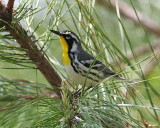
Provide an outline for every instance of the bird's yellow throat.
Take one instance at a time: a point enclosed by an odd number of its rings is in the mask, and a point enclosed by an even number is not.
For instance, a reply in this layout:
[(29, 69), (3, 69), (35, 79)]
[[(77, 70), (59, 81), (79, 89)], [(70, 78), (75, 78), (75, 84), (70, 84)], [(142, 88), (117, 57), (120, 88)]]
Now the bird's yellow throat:
[(63, 37), (60, 36), (59, 39), (60, 37), (60, 41), (62, 45), (63, 49), (63, 63), (65, 66), (69, 66), (71, 62), (68, 55), (68, 49), (69, 51), (68, 45), (66, 41)]

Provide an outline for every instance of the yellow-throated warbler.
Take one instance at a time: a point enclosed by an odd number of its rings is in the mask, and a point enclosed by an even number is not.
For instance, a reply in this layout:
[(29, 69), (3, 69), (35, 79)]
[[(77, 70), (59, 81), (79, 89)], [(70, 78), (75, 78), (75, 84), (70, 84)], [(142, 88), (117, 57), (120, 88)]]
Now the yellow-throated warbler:
[(83, 85), (86, 84), (86, 86), (93, 85), (95, 85), (103, 80), (108, 77), (112, 77), (118, 79), (125, 79), (121, 77), (120, 77), (113, 72), (105, 65), (101, 62), (97, 60), (91, 55), (82, 49), (81, 42), (80, 40), (76, 34), (68, 30), (67, 30), (60, 32), (53, 30), (49, 30), (52, 32), (58, 35), (63, 48), (63, 63), (65, 67), (67, 74), (70, 80), (71, 80), (75, 83)]

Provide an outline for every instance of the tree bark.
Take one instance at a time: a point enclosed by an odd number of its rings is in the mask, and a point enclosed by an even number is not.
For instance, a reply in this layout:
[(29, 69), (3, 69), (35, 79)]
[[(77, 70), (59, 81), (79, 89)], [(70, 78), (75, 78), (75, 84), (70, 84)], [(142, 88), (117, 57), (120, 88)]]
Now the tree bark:
[(10, 34), (17, 42), (21, 47), (22, 48), (26, 49), (26, 53), (31, 60), (36, 63), (36, 68), (40, 70), (40, 71), (53, 88), (59, 99), (60, 97), (61, 99), (61, 92), (60, 88), (61, 84), (61, 79), (54, 69), (53, 68), (42, 52), (43, 51), (40, 51), (34, 42), (34, 41), (31, 40), (31, 36), (29, 36), (23, 27), (19, 24), (13, 24), (12, 22), (13, 10), (14, 0), (9, 0), (7, 6), (5, 6), (2, 0), (0, 2), (0, 27), (5, 27), (6, 32), (9, 32)]

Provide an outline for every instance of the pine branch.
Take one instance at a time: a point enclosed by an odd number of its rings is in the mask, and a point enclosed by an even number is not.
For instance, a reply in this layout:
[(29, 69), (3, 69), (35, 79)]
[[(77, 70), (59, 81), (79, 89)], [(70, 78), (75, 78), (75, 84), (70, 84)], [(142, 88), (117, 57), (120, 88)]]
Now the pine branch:
[(26, 53), (33, 62), (36, 62), (36, 68), (39, 69), (44, 76), (53, 88), (53, 89), (58, 96), (60, 98), (61, 98), (60, 87), (61, 83), (61, 79), (54, 69), (53, 68), (49, 62), (45, 57), (43, 53), (42, 53), (31, 39), (31, 38), (27, 33), (23, 27), (19, 24), (12, 24), (13, 9), (14, 1), (15, 0), (9, 0), (7, 6), (4, 5), (2, 1), (0, 1), (0, 27), (4, 27), (5, 26), (7, 32), (11, 33), (10, 34), (17, 42), (21, 47), (22, 48), (26, 49), (27, 51)]

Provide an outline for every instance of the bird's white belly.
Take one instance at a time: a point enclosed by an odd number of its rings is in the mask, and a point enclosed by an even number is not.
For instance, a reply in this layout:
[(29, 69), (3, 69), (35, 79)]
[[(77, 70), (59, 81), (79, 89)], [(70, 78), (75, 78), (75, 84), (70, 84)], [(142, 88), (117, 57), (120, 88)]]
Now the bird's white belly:
[(81, 74), (76, 73), (72, 67), (73, 66), (65, 66), (65, 69), (67, 74), (69, 78), (69, 81), (70, 79), (72, 83), (73, 82), (76, 84), (81, 84), (83, 87), (83, 85), (87, 86), (91, 85), (95, 85), (98, 83), (94, 81), (81, 75)]

